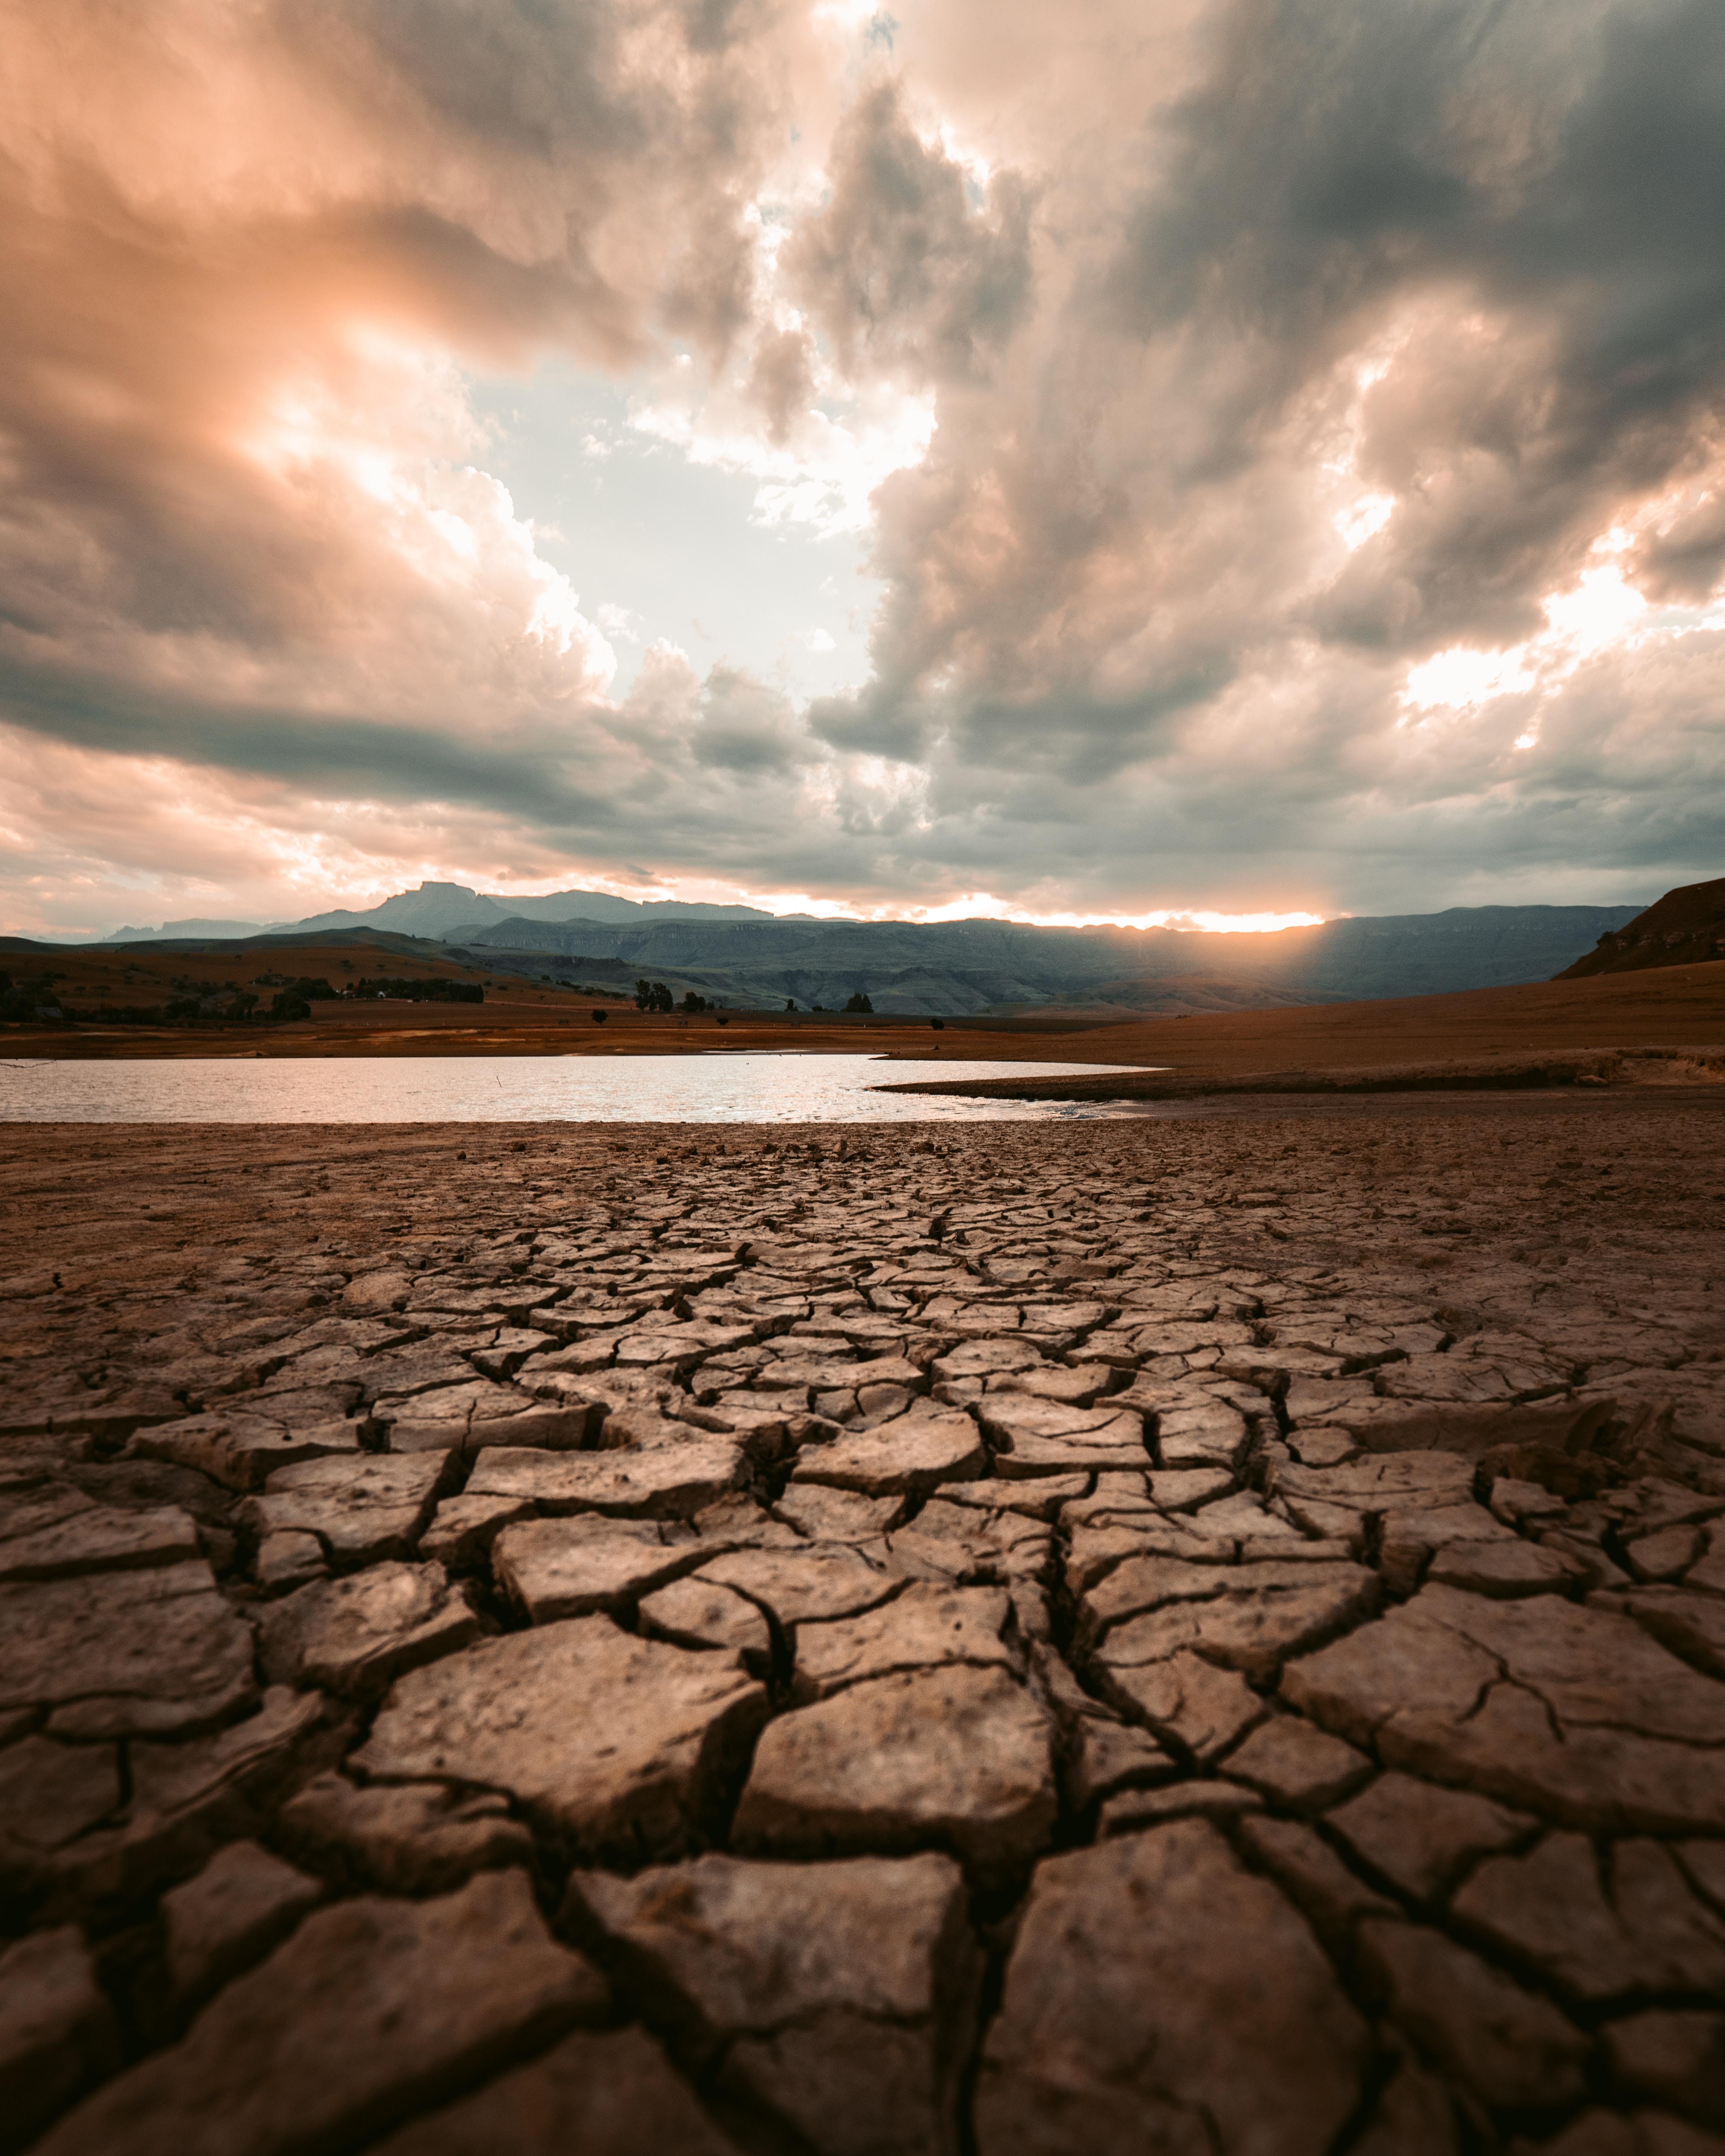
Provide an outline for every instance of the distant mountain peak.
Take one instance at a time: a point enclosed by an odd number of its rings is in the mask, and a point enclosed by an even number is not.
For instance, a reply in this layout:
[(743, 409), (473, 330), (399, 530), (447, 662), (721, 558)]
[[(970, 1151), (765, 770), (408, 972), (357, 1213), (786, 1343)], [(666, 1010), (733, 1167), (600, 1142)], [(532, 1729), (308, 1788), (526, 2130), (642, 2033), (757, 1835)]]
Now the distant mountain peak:
[(308, 932), (364, 926), (439, 938), (513, 919), (557, 922), (583, 918), (615, 925), (658, 920), (769, 921), (774, 917), (761, 909), (741, 906), (716, 906), (690, 901), (624, 899), (604, 893), (576, 890), (531, 897), (486, 893), (454, 881), (425, 880), (413, 890), (399, 892), (369, 908), (335, 908), (295, 921), (270, 924), (271, 932)]
[(203, 937), (240, 938), (264, 932), (264, 925), (258, 922), (198, 917), (164, 922), (159, 927), (121, 926), (93, 940), (100, 943), (109, 943)]

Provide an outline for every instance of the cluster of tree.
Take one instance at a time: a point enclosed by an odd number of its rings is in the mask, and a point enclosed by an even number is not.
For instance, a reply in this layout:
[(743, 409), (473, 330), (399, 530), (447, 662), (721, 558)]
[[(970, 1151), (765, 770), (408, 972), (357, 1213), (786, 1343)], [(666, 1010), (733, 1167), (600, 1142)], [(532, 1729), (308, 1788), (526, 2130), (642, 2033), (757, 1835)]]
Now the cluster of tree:
[(393, 999), (458, 1004), (481, 1004), (485, 998), (483, 985), (466, 983), (440, 978), (362, 977), (352, 984), (348, 993), (356, 997), (378, 997)]
[[(100, 1004), (88, 1008), (66, 1008), (54, 993), (64, 975), (47, 973), (17, 980), (0, 972), (0, 1022), (28, 1022), (41, 1014), (85, 1023), (149, 1025), (211, 1020), (244, 1023), (258, 1011), (259, 995), (229, 983), (199, 991), (183, 980), (173, 983), (182, 991), (157, 1004)], [(287, 1022), (309, 1018), (313, 1000), (334, 998), (336, 992), (325, 978), (303, 978), (282, 984), (272, 998), (268, 1018)], [(480, 992), (475, 991), (460, 1000), (479, 1000)]]
[(54, 985), (64, 976), (47, 973), (13, 981), (9, 974), (0, 973), (0, 1021), (19, 1022), (33, 1019), (39, 1009), (51, 1010), (59, 1014)]
[[(873, 1014), (872, 1003), (865, 993), (859, 992), (853, 994), (843, 1008), (845, 1014)], [(816, 1001), (809, 1007), (814, 1013), (824, 1014), (829, 1008)], [(787, 1014), (796, 1012), (798, 1007), (793, 998), (788, 998), (784, 1008)]]
[[(672, 992), (665, 983), (641, 978), (635, 983), (634, 1001), (637, 1009), (645, 1013), (670, 1014), (679, 1008)], [(680, 1007), (685, 1015), (694, 1015), (704, 1013), (714, 1008), (708, 999), (691, 990), (685, 993)]]
[[(170, 1000), (157, 1015), (167, 1022), (182, 1022), (203, 1017), (213, 1017), (227, 1020), (244, 1020), (250, 1017), (260, 999), (250, 991), (235, 991), (225, 1008), (217, 1003), (214, 996), (187, 995)], [(132, 1016), (129, 1022), (141, 1022), (139, 1019)], [(100, 1016), (121, 1015), (103, 1012)]]
[(303, 977), (280, 989), (272, 998), (270, 1015), (275, 1019), (290, 1021), (310, 1019), (311, 1000), (335, 1000), (336, 992), (322, 977), (315, 979)]

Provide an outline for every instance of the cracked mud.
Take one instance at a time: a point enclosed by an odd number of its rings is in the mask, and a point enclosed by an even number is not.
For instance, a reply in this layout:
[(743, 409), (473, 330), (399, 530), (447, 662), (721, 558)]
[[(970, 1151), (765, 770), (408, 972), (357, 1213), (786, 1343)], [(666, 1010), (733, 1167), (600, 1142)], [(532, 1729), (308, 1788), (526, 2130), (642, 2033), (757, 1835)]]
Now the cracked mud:
[(9, 1132), (0, 1497), (0, 2145), (71, 2156), (684, 2150), (699, 2156), (1431, 2155), (1550, 2148), (1560, 2156), (1697, 2156), (1725, 2148), (1725, 1131), (1715, 1115), (1474, 1104), (1188, 1122), (790, 1129), (21, 1129)]

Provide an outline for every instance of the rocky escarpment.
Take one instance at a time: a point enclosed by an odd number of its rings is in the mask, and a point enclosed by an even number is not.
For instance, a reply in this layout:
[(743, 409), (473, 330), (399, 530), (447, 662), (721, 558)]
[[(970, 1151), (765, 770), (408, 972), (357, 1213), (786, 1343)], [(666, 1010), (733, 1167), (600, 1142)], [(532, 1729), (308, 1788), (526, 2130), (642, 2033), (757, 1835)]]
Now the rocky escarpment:
[(0, 2107), (12, 2143), (54, 2151), (467, 2151), (1169, 2152), (1403, 2156), (1543, 2147), (1571, 2156), (1698, 2156), (1725, 2138), (1725, 1369), (1717, 1276), (1725, 1126), (1698, 1107), (1595, 1117), (1533, 1102), (1201, 1123), (901, 1127), (888, 1132), (418, 1130), (14, 1132), (0, 1548), (0, 1860), (11, 1928), (0, 1957)]

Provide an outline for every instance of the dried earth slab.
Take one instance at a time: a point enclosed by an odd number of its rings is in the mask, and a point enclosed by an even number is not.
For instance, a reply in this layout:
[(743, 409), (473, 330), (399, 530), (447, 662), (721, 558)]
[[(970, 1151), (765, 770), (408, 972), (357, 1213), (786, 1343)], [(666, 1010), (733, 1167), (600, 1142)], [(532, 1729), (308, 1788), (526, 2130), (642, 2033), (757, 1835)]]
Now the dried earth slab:
[(481, 1455), (463, 1494), (468, 1498), (526, 1500), (547, 1514), (592, 1512), (627, 1517), (690, 1518), (743, 1481), (747, 1458), (740, 1446), (710, 1439), (693, 1439), (688, 1445), (639, 1452), (547, 1453), (500, 1447)]
[(803, 1446), (791, 1477), (794, 1483), (821, 1484), (875, 1497), (931, 1491), (944, 1482), (968, 1481), (988, 1471), (987, 1456), (978, 1427), (966, 1414), (933, 1410), (906, 1413), (875, 1430), (836, 1437), (825, 1443)]
[(796, 1635), (794, 1690), (803, 1701), (828, 1698), (855, 1684), (904, 1671), (957, 1666), (1019, 1671), (1023, 1655), (1004, 1636), (1012, 1620), (1011, 1599), (1004, 1588), (952, 1588), (916, 1583), (891, 1602), (856, 1618), (798, 1626)]
[(317, 1776), (289, 1800), (278, 1816), (277, 1834), (280, 1845), (306, 1866), (344, 1884), (369, 1885), (388, 1892), (424, 1894), (449, 1892), (480, 1871), (532, 1864), (532, 1835), (510, 1812), (508, 1799), (495, 1791), (469, 1792), (439, 1783), (356, 1785), (337, 1773)]
[(578, 2023), (603, 2017), (608, 1992), (598, 1971), (549, 1937), (522, 1873), (488, 1873), (454, 1896), (419, 1903), (362, 1897), (309, 1917), (286, 1945), (222, 1992), (182, 2041), (129, 2069), (64, 2118), (40, 2146), (47, 2156), (231, 2156), (237, 2148), (269, 2156), (323, 2148), (357, 2148), (408, 2116), (450, 2097)]
[(1373, 1626), (1289, 1665), (1281, 1681), (1284, 1696), (1321, 1722), (1398, 1766), (1592, 1831), (1725, 1832), (1725, 1691), (1663, 1648), (1627, 1617), (1548, 1596), (1505, 1603), (1434, 1584)]
[(111, 2073), (121, 2062), (121, 2041), (111, 2006), (98, 1980), (95, 1963), (78, 1928), (69, 1926), (34, 1933), (0, 1951), (0, 2113), (4, 2147), (21, 2148), (87, 2087)]
[(810, 1866), (744, 1861), (718, 1855), (627, 1879), (579, 1872), (571, 1881), (562, 1921), (599, 1958), (624, 1972), (632, 1991), (730, 2092), (763, 2106), (829, 2156), (947, 2156), (957, 2147), (957, 2082), (973, 2025), (983, 1964), (968, 1922), (968, 1895), (958, 1866), (937, 1854), (900, 1859), (861, 1858)]
[(239, 1515), (260, 1536), (288, 1532), (314, 1534), (338, 1568), (408, 1557), (451, 1476), (454, 1454), (430, 1452), (410, 1456), (375, 1455), (318, 1459), (276, 1471), (269, 1476), (263, 1496), (248, 1500)]
[(272, 1949), (324, 1896), (323, 1885), (254, 1841), (244, 1840), (224, 1845), (195, 1877), (176, 1887), (162, 1897), (163, 1957), (175, 2004), (181, 2009), (197, 2003)]
[(733, 1825), (733, 1845), (750, 1852), (814, 1856), (935, 1847), (948, 1850), (981, 1876), (1008, 1875), (1046, 1845), (1058, 1811), (1050, 1721), (1034, 1697), (1003, 1669), (957, 1666), (880, 1677), (775, 1719), (762, 1733)]
[(46, 1713), (50, 1731), (79, 1740), (188, 1732), (216, 1726), (256, 1702), (252, 1632), (237, 1610), (222, 1596), (208, 1564), (200, 1559), (153, 1568), (0, 1586), (0, 1633), (8, 1643), (0, 1671), (0, 1710), (31, 1708)]
[(100, 1504), (81, 1492), (64, 1485), (53, 1485), (0, 1503), (0, 1584), (54, 1579), (100, 1571), (140, 1568), (196, 1560), (202, 1553), (196, 1522), (177, 1506), (131, 1512)]
[(711, 1548), (685, 1529), (679, 1537), (667, 1534), (659, 1522), (578, 1516), (572, 1518), (521, 1522), (502, 1528), (491, 1548), (492, 1569), (499, 1584), (517, 1608), (535, 1625), (622, 1607), (694, 1568)]
[(1368, 1568), (1344, 1563), (1263, 1561), (1237, 1565), (1194, 1564), (1167, 1557), (1127, 1559), (1083, 1598), (1083, 1636), (1097, 1641), (1098, 1659), (1111, 1670), (1139, 1666), (1189, 1648), (1219, 1663), (1262, 1678), (1272, 1676), (1284, 1658), (1358, 1624), (1375, 1609), (1379, 1593), (1378, 1579)]
[(628, 1862), (678, 1852), (717, 1826), (768, 1707), (766, 1691), (731, 1658), (628, 1634), (602, 1616), (571, 1620), (480, 1642), (398, 1681), (354, 1761), (370, 1777), (384, 1781), (451, 1781), (509, 1793), (531, 1820), (577, 1851)]
[(985, 2046), (977, 2096), (977, 2143), (981, 2156), (1052, 2156), (1052, 2151), (1158, 2149), (1178, 2156), (1248, 2149), (1256, 2156), (1325, 2156), (1358, 2103), (1371, 2051), (1368, 2031), (1307, 1925), (1272, 1885), (1249, 1873), (1213, 1826), (1189, 1820), (1046, 1860), (1037, 1868), (1007, 1969), (1004, 1998)]
[(402, 1673), (466, 1645), (481, 1629), (467, 1588), (450, 1582), (439, 1565), (382, 1563), (347, 1578), (315, 1583), (265, 1608), (261, 1624), (261, 1656), (271, 1682), (319, 1686), (353, 1699), (375, 1699)]
[(653, 2039), (637, 2028), (576, 2032), (530, 2062), (507, 2071), (476, 2092), (398, 2130), (377, 2146), (376, 2156), (641, 2156), (647, 2151), (676, 2152), (676, 2156), (739, 2156), (738, 2145), (715, 2123)]

